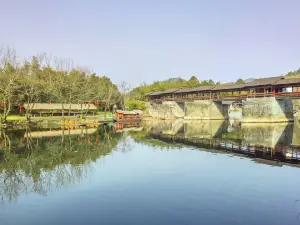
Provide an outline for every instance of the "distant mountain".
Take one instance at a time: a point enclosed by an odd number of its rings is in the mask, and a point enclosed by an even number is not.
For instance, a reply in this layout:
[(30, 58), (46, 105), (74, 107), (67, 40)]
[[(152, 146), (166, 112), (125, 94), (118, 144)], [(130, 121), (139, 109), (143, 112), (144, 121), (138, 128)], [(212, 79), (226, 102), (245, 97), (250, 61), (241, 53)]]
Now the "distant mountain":
[(254, 78), (249, 78), (244, 80), (245, 83), (249, 83), (255, 80)]
[(162, 81), (165, 82), (174, 83), (178, 82), (182, 82), (186, 81), (186, 80), (179, 77), (177, 78), (170, 78), (166, 80)]

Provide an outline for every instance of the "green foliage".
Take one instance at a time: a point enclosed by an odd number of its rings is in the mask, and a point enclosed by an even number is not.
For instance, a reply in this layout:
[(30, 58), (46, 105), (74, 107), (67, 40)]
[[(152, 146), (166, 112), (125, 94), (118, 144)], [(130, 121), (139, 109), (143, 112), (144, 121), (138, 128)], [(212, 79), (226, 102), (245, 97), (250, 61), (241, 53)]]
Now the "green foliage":
[(300, 78), (300, 69), (297, 70), (288, 72), (285, 76), (287, 76), (287, 78)]
[(129, 94), (129, 99), (144, 101), (144, 95), (148, 93), (162, 91), (173, 88), (183, 88), (196, 87), (202, 85), (215, 85), (216, 83), (212, 80), (204, 80), (200, 82), (195, 76), (193, 76), (188, 80), (187, 80), (180, 78), (171, 78), (167, 80), (161, 81), (156, 81), (151, 84), (141, 84), (140, 86), (133, 89), (131, 91)]
[(200, 84), (198, 79), (194, 76), (192, 76), (189, 81), (189, 86), (192, 87), (196, 87), (200, 85), (198, 84)]
[[(6, 121), (7, 117), (15, 106), (25, 103), (31, 104), (38, 103), (46, 103), (50, 101), (53, 103), (67, 103), (76, 104), (86, 102), (98, 103), (100, 109), (101, 106), (104, 111), (110, 111), (115, 104), (119, 104), (121, 100), (121, 94), (115, 84), (106, 76), (97, 76), (85, 69), (72, 68), (70, 62), (66, 60), (52, 60), (45, 55), (38, 56), (34, 56), (28, 61), (18, 61), (19, 57), (16, 56), (15, 51), (9, 49), (0, 49), (0, 101), (3, 105), (0, 109), (1, 117)], [(26, 118), (29, 113), (26, 108)]]
[(146, 102), (138, 100), (130, 99), (126, 102), (126, 109), (131, 110), (144, 110), (146, 108), (145, 103)]
[(245, 81), (243, 79), (239, 78), (236, 82), (236, 84), (245, 84)]

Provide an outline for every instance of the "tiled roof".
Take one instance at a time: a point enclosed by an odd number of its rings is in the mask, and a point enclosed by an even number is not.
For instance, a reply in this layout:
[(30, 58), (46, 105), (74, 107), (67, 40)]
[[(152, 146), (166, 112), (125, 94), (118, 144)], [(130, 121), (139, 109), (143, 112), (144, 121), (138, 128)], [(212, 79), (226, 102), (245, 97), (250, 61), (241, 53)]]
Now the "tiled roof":
[(300, 86), (300, 78), (292, 78), (290, 79), (282, 79), (276, 82), (274, 85), (285, 85), (285, 84), (287, 85), (292, 84), (290, 85), (295, 84), (299, 84)]
[(246, 84), (245, 83), (245, 87), (250, 87), (261, 86), (265, 86), (272, 85), (278, 81), (282, 79), (284, 79), (284, 77), (282, 76), (278, 76), (280, 77), (276, 77), (262, 78), (256, 79), (253, 81)]
[(199, 87), (189, 88), (183, 88), (175, 92), (176, 93), (189, 93), (203, 91), (208, 91), (214, 88), (216, 86), (197, 86)]
[(164, 91), (154, 92), (146, 95), (149, 96), (155, 96), (160, 95), (173, 93), (183, 88), (172, 88)]
[(223, 91), (232, 90), (241, 89), (245, 87), (246, 84), (231, 84), (229, 85), (219, 85), (212, 89), (212, 91), (220, 91), (225, 90)]

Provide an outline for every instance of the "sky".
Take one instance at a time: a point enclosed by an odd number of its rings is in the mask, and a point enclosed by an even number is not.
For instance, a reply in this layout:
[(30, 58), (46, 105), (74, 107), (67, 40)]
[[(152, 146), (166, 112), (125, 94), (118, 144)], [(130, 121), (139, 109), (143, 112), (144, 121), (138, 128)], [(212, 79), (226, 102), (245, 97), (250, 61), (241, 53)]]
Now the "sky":
[(143, 82), (149, 83), (174, 77), (181, 77), (187, 79), (194, 75), (200, 80), (210, 79), (223, 82), (234, 81), (239, 78), (254, 78), (276, 76), (300, 68), (300, 0), (195, 0), (170, 1), (164, 0), (122, 0), (87, 0), (83, 1), (69, 0), (0, 0), (0, 45), (14, 47), (20, 56), (27, 57), (43, 52), (59, 57), (71, 58), (75, 64), (89, 68), (99, 76), (104, 75), (109, 76), (115, 84), (125, 81), (132, 86), (136, 86)]

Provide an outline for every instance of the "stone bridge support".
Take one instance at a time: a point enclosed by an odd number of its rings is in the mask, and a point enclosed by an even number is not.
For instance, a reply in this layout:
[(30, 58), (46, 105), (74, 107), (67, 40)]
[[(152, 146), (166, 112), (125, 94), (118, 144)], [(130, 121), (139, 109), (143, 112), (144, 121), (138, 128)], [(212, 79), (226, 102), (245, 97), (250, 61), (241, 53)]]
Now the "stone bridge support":
[(227, 118), (228, 116), (228, 105), (223, 105), (222, 102), (217, 102), (210, 100), (196, 100), (192, 102), (185, 102), (185, 114), (184, 119), (188, 119), (209, 120), (223, 120)]
[(158, 119), (172, 119), (183, 118), (184, 116), (184, 104), (177, 103), (173, 101), (165, 101), (167, 102), (157, 103), (147, 103), (146, 107), (147, 107), (145, 114), (147, 116)]
[(277, 99), (274, 97), (267, 97), (265, 98), (249, 98), (243, 102), (242, 119), (242, 123), (258, 123), (281, 122), (288, 122), (294, 120), (293, 111), (294, 113), (294, 105), (292, 99), (284, 98), (286, 99)]

